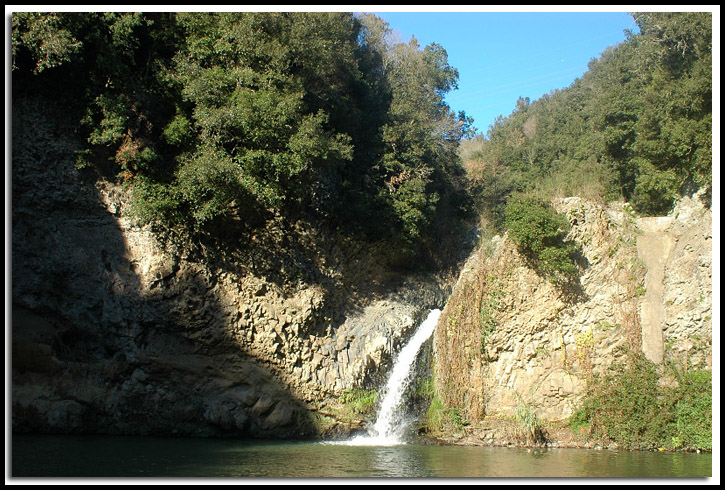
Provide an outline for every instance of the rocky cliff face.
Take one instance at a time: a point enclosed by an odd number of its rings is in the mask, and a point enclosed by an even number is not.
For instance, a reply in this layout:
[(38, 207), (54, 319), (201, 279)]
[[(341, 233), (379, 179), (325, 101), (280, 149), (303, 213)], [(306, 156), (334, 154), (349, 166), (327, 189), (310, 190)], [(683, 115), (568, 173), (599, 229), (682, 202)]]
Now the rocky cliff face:
[[(150, 229), (137, 226), (125, 211), (125, 189), (90, 176), (74, 168), (72, 131), (57, 125), (64, 118), (45, 107), (29, 102), (13, 106), (12, 229), (12, 408), (14, 431), (86, 432), (140, 434), (298, 436), (347, 432), (361, 420), (344, 416), (337, 397), (351, 387), (381, 387), (393, 355), (430, 308), (442, 307), (449, 298), (450, 283), (437, 277), (395, 273), (378, 262), (384, 251), (347, 240), (303, 222), (291, 224), (276, 219), (237, 249), (201, 254), (159, 243)], [(538, 417), (556, 420), (570, 416), (593, 373), (602, 372), (622, 355), (622, 349), (640, 349), (655, 363), (674, 358), (709, 368), (712, 362), (712, 214), (696, 196), (684, 199), (667, 218), (638, 218), (621, 203), (604, 207), (573, 197), (554, 204), (572, 223), (571, 238), (581, 246), (579, 282), (565, 289), (546, 281), (530, 269), (507, 238), (497, 238), (478, 249), (467, 262), (435, 332), (434, 347), (436, 378), (448, 405), (460, 408), (472, 422), (494, 414), (511, 415), (522, 403), (535, 407)]]
[(491, 243), (485, 244), (467, 261), (436, 331), (435, 343), (437, 383), (447, 404), (460, 408), (474, 424), (488, 415), (512, 416), (521, 405), (533, 407), (540, 419), (561, 420), (571, 415), (594, 373), (601, 373), (629, 349), (641, 350), (656, 364), (673, 357), (696, 366), (711, 369), (712, 343), (712, 250), (711, 213), (696, 196), (683, 199), (669, 216), (658, 218), (639, 218), (625, 205), (617, 203), (604, 207), (575, 197), (555, 202), (558, 212), (566, 214), (572, 226), (569, 238), (581, 246), (579, 284), (564, 289), (542, 278), (529, 268), (508, 238), (495, 237)]
[(245, 247), (216, 254), (195, 254), (160, 243), (148, 228), (139, 227), (126, 213), (126, 190), (78, 171), (73, 164), (74, 142), (68, 129), (57, 125), (63, 118), (37, 103), (27, 102), (13, 106), (12, 377), (13, 431), (90, 432), (136, 434), (300, 436), (347, 430), (356, 421), (336, 419), (337, 395), (351, 387), (375, 388), (381, 384), (392, 355), (430, 308), (443, 306), (447, 287), (437, 278), (395, 274), (378, 263), (379, 251), (323, 232), (305, 223), (287, 224), (278, 219), (250, 238)]

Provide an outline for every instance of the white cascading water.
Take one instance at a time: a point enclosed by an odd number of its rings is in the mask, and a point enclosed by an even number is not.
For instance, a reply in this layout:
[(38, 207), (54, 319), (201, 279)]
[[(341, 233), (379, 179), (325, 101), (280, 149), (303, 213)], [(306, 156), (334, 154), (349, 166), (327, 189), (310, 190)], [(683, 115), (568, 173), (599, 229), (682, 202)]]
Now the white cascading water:
[(377, 420), (368, 435), (356, 437), (344, 443), (350, 445), (378, 445), (385, 446), (401, 444), (404, 429), (403, 418), (405, 414), (403, 410), (403, 396), (411, 380), (411, 371), (419, 351), (424, 342), (432, 335), (441, 313), (440, 309), (433, 309), (429, 314), (405, 347), (401, 350), (396, 359), (385, 389), (382, 402), (378, 412)]

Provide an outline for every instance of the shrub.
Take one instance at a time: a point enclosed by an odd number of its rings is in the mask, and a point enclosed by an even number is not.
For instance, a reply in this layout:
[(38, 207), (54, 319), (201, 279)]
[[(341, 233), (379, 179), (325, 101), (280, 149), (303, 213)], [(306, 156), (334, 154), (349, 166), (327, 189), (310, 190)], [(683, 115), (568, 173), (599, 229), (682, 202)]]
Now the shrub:
[(639, 173), (636, 179), (636, 186), (632, 198), (633, 204), (638, 211), (647, 215), (665, 215), (672, 207), (679, 194), (680, 182), (675, 172), (672, 170), (661, 171), (657, 169), (650, 162), (642, 161), (638, 165)]
[(569, 224), (566, 218), (558, 213), (549, 205), (537, 199), (525, 196), (520, 196), (511, 199), (506, 207), (505, 216), (505, 227), (508, 231), (510, 236), (521, 252), (530, 262), (537, 271), (545, 276), (556, 278), (562, 277), (569, 278), (575, 276), (577, 269), (572, 257), (575, 250), (573, 243), (564, 240), (569, 230)]
[(464, 426), (469, 424), (462, 415), (459, 409), (455, 407), (448, 407), (436, 396), (432, 397), (426, 416), (427, 427), (431, 432), (436, 433), (451, 430), (458, 433)]
[(570, 427), (576, 430), (588, 426), (591, 434), (596, 437), (611, 440), (627, 448), (712, 449), (712, 381), (710, 371), (693, 370), (682, 373), (672, 368), (677, 382), (671, 386), (661, 386), (657, 367), (640, 353), (630, 357), (627, 361), (616, 364), (603, 376), (595, 377), (589, 392), (578, 409), (569, 420)]
[(520, 425), (518, 431), (518, 435), (522, 440), (536, 444), (545, 442), (546, 439), (544, 433), (541, 423), (533, 408), (529, 405), (522, 401), (521, 400), (515, 414), (515, 418)]
[(673, 448), (699, 449), (712, 450), (712, 373), (704, 370), (692, 370), (679, 376), (678, 385), (668, 390), (672, 404), (673, 418), (671, 443)]

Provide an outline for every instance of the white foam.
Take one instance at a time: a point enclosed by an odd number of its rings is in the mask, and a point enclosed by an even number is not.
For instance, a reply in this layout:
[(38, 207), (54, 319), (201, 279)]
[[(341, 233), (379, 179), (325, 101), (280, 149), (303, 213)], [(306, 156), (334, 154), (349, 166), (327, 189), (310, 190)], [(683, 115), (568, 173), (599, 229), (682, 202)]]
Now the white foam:
[(432, 334), (436, 326), (441, 313), (440, 309), (433, 309), (410, 340), (398, 355), (384, 391), (383, 399), (379, 409), (376, 422), (367, 435), (358, 436), (346, 441), (337, 442), (341, 444), (359, 446), (371, 445), (380, 446), (391, 446), (404, 444), (403, 437), (406, 426), (404, 419), (405, 415), (404, 410), (403, 397), (411, 380), (411, 372), (420, 349), (423, 344)]

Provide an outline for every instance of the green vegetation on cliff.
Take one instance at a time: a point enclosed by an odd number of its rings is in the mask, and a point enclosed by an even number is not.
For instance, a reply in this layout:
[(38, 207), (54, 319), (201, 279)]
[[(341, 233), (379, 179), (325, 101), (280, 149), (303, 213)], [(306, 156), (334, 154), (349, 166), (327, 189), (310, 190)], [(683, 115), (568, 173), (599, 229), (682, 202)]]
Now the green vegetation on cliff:
[[(163, 228), (183, 228), (199, 236), (237, 235), (264, 223), (271, 215), (304, 216), (377, 239), (385, 238), (410, 257), (432, 250), (450, 235), (446, 225), (463, 216), (470, 195), (495, 228), (504, 225), (506, 203), (514, 193), (534, 194), (545, 201), (553, 195), (578, 195), (606, 200), (625, 198), (643, 215), (668, 212), (678, 195), (712, 185), (712, 14), (705, 12), (632, 14), (640, 30), (590, 63), (588, 72), (566, 89), (554, 91), (533, 102), (522, 97), (512, 114), (498, 119), (485, 134), (469, 140), (472, 121), (463, 113), (455, 114), (443, 100), (457, 86), (458, 72), (448, 64), (446, 50), (435, 42), (421, 48), (415, 38), (406, 43), (393, 41), (387, 24), (373, 15), (328, 12), (312, 13), (40, 13), (18, 12), (12, 15), (13, 95), (40, 94), (64, 104), (88, 144), (78, 150), (79, 165), (109, 166), (134, 188), (136, 215)], [(558, 250), (552, 260), (567, 269), (565, 254)]]
[[(580, 196), (603, 204), (617, 199), (629, 202), (624, 208), (642, 216), (667, 214), (678, 198), (699, 189), (712, 190), (712, 17), (710, 13), (688, 13), (635, 13), (633, 17), (641, 31), (589, 63), (589, 71), (567, 88), (553, 92), (533, 102), (522, 97), (513, 113), (496, 121), (485, 134), (462, 142), (459, 152), (468, 176), (469, 191), (479, 212), (485, 235), (507, 232), (521, 254), (540, 275), (561, 279), (577, 279), (576, 249), (565, 240), (570, 224), (549, 205), (553, 197)], [(635, 355), (591, 381), (586, 399), (572, 422), (577, 428), (588, 427), (590, 436), (631, 448), (711, 449), (711, 373), (685, 365), (679, 369), (658, 367)], [(484, 344), (488, 331), (496, 329), (495, 309), (488, 306), (496, 296), (495, 274), (483, 269), (484, 260), (480, 259), (476, 277), (456, 287), (436, 333), (441, 337), (436, 375), (436, 413), (457, 409), (471, 425), (486, 416), (486, 395), (479, 373), (489, 362)], [(633, 310), (616, 305), (625, 318), (623, 335), (639, 332), (636, 303)], [(626, 295), (635, 299), (642, 287), (640, 280), (632, 280)], [(505, 263), (496, 265), (504, 276)]]
[(698, 449), (712, 450), (712, 373), (706, 370), (686, 369), (673, 365), (667, 365), (668, 383), (663, 385), (658, 367), (641, 355), (633, 355), (625, 362), (619, 363), (603, 376), (596, 377), (580, 408), (570, 419), (570, 423), (576, 431), (586, 430), (593, 437), (613, 441), (624, 447), (631, 448)]
[(570, 227), (567, 218), (558, 214), (548, 203), (527, 197), (511, 199), (506, 208), (504, 225), (510, 236), (534, 268), (546, 276), (557, 278), (573, 277), (578, 270), (572, 258), (576, 248), (573, 243), (565, 240)]
[(498, 119), (485, 134), (463, 143), (461, 153), (471, 179), (471, 188), (479, 208), (498, 227), (503, 221), (506, 202), (512, 192), (533, 193), (546, 199), (576, 195), (600, 200), (625, 199), (641, 214), (652, 215), (667, 213), (678, 196), (712, 185), (712, 14), (707, 12), (668, 13), (648, 12), (632, 14), (641, 32), (628, 34), (628, 40), (605, 51), (601, 57), (591, 61), (587, 72), (566, 89), (552, 91), (534, 102), (521, 98), (512, 114)]
[[(513, 114), (498, 119), (485, 134), (469, 139), (472, 120), (448, 107), (443, 97), (456, 87), (458, 76), (441, 45), (393, 42), (388, 26), (376, 16), (333, 12), (311, 13), (40, 13), (18, 12), (12, 15), (12, 84), (14, 101), (41, 96), (62, 106), (85, 143), (77, 152), (78, 167), (118, 177), (133, 190), (135, 216), (161, 230), (180, 230), (199, 240), (235, 237), (240, 243), (273, 218), (306, 219), (357, 237), (386, 241), (405, 263), (451, 249), (445, 245), (457, 241), (450, 230), (473, 204), (496, 231), (505, 230), (541, 274), (567, 278), (576, 274), (572, 247), (564, 240), (569, 224), (547, 205), (551, 197), (578, 195), (603, 201), (625, 198), (640, 215), (668, 213), (678, 196), (712, 185), (712, 15), (708, 13), (634, 13), (639, 32), (590, 62), (589, 71), (566, 89), (554, 91), (535, 101), (521, 98)], [(662, 388), (647, 363), (637, 360), (597, 380), (576, 419), (595, 434), (633, 447), (710, 448), (711, 379), (705, 371), (682, 371), (670, 387)], [(439, 328), (451, 341), (441, 354), (429, 417), (430, 425), (458, 427), (486, 416), (481, 367), (489, 361), (488, 340), (496, 330), (500, 291), (486, 269), (451, 304)], [(355, 414), (369, 409), (375, 398), (369, 393), (347, 393), (346, 400)], [(462, 383), (477, 396), (467, 396)]]
[(133, 188), (135, 213), (142, 220), (155, 223), (161, 229), (183, 229), (198, 237), (238, 236), (261, 225), (274, 213), (294, 219), (304, 217), (355, 234), (391, 241), (402, 256), (417, 257), (431, 251), (450, 230), (444, 228), (460, 216), (465, 196), (460, 164), (456, 151), (460, 140), (469, 133), (471, 121), (463, 113), (454, 114), (443, 100), (446, 93), (456, 88), (458, 72), (447, 63), (447, 54), (439, 44), (420, 47), (415, 39), (407, 43), (392, 43), (388, 26), (376, 16), (345, 13), (22, 13), (12, 15), (13, 86), (16, 95), (37, 94), (66, 102), (88, 144), (78, 151), (79, 165), (109, 168)]

